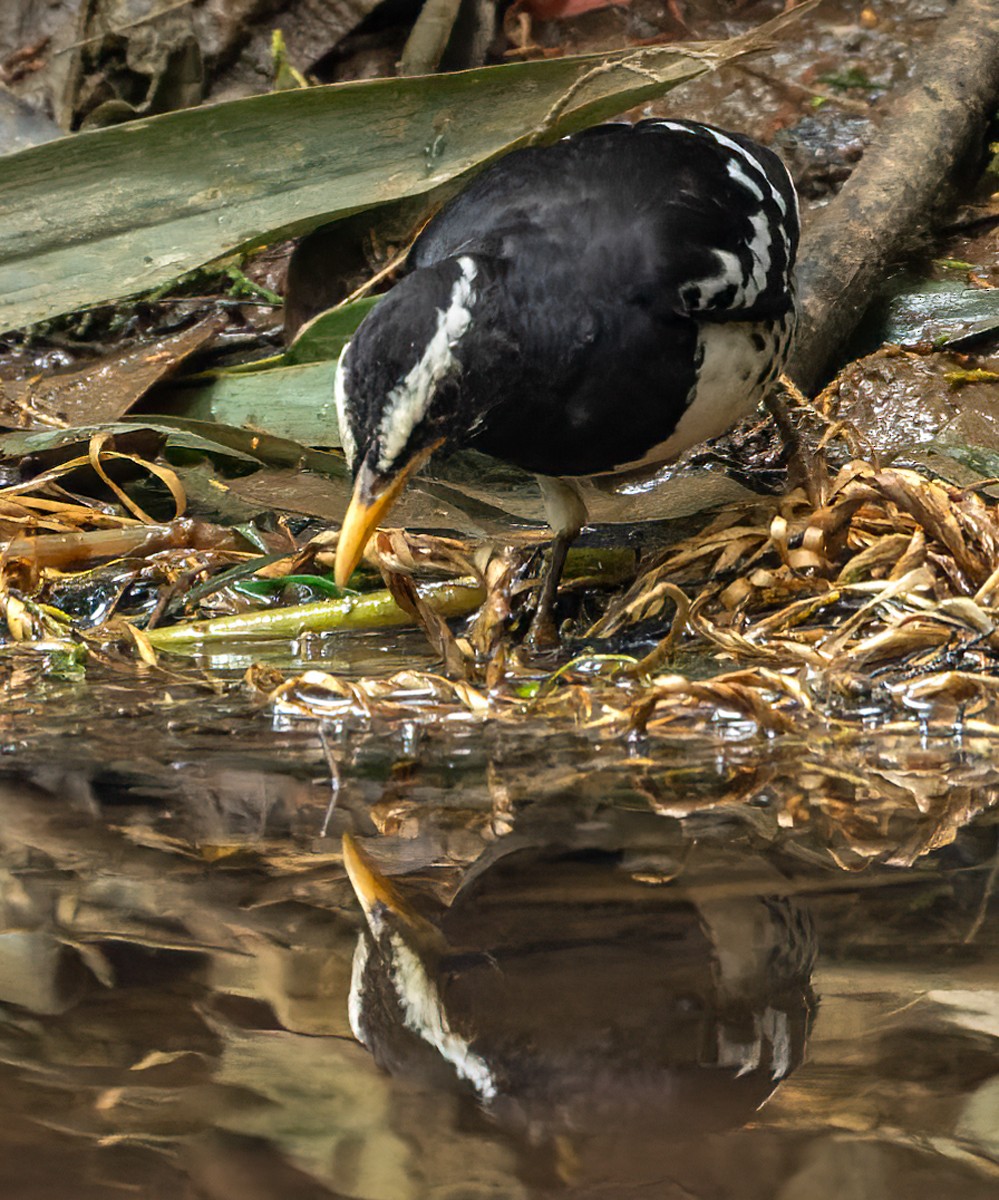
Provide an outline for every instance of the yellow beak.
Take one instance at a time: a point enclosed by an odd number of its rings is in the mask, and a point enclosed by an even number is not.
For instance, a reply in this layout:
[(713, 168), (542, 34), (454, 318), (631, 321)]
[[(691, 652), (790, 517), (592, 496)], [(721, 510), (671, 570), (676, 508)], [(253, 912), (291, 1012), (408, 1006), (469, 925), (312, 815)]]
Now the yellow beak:
[(439, 954), (446, 944), (439, 930), (410, 904), (388, 878), (381, 874), (351, 834), (345, 833), (342, 839), (343, 862), (349, 879), (371, 929), (377, 935), (379, 923), (388, 916), (406, 925), (424, 951), (436, 950)]
[(409, 478), (440, 445), (440, 440), (414, 456), (378, 495), (372, 495), (372, 474), (366, 466), (362, 466), (356, 478), (351, 499), (344, 518), (337, 546), (334, 571), (335, 584), (344, 588), (361, 559), (369, 540), (391, 508)]
[(366, 499), (363, 494), (362, 476), (358, 477), (345, 515), (337, 545), (334, 572), (335, 581), (338, 587), (345, 587), (351, 575), (361, 560), (368, 542), (397, 497), (408, 477), (408, 472), (397, 477), (385, 491), (371, 499)]
[(344, 833), (342, 840), (343, 863), (354, 891), (365, 913), (369, 917), (375, 908), (380, 905), (396, 914), (406, 914), (408, 910), (399, 893), (389, 880), (376, 869), (368, 856), (349, 833)]

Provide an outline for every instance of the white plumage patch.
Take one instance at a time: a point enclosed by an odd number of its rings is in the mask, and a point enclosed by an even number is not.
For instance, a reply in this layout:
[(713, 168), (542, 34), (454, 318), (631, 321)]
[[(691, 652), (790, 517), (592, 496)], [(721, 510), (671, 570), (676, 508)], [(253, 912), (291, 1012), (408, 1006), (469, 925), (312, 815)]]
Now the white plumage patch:
[[(745, 171), (735, 159), (729, 159), (726, 165), (726, 170), (731, 178), (749, 191), (757, 200), (761, 201), (765, 198), (763, 191)], [(782, 212), (785, 211), (782, 200), (780, 206)]]
[(334, 400), (337, 416), (340, 441), (349, 465), (354, 466), (357, 448), (347, 412), (347, 369), (345, 361), (349, 345), (341, 353), (338, 360), (334, 381)]
[[(766, 187), (769, 199), (774, 203), (782, 216), (786, 216), (788, 208), (785, 198), (766, 173), (757, 159), (744, 147), (718, 130), (706, 129), (705, 132), (719, 144), (724, 146), (753, 168), (756, 180)], [(762, 201), (764, 196), (755, 185), (754, 179), (740, 171), (735, 160), (730, 160), (727, 169), (731, 177), (740, 182)], [(784, 222), (777, 222), (786, 251), (790, 249), (790, 240)], [(795, 216), (800, 215), (796, 191), (792, 185), (790, 189)], [(790, 174), (784, 169), (790, 183)]]
[[(772, 250), (773, 226), (763, 211), (750, 218), (754, 236), (748, 246), (755, 264), (747, 277), (735, 256), (722, 251), (714, 251), (720, 267), (720, 274), (697, 281), (685, 289), (684, 298), (694, 308), (703, 307), (730, 285), (738, 288), (731, 304), (733, 308), (753, 305), (766, 288), (773, 259)], [(771, 179), (760, 160), (750, 150), (719, 130), (701, 126), (694, 130), (670, 121), (661, 121), (661, 126), (675, 132), (708, 137), (729, 152), (730, 156), (725, 165), (728, 176), (743, 188), (762, 206), (774, 205), (781, 217), (787, 217), (788, 205), (780, 190)], [(773, 223), (779, 231), (786, 254), (790, 248), (790, 239), (784, 220)], [(797, 213), (797, 199), (792, 186), (793, 204)]]
[(471, 1083), (484, 1103), (494, 1099), (497, 1092), (496, 1082), (486, 1062), (471, 1050), (468, 1042), (450, 1028), (436, 985), (427, 973), (424, 964), (399, 935), (393, 933), (389, 935), (392, 945), (393, 985), (399, 1000), (405, 1025), (437, 1050), (454, 1068), (459, 1077)]
[(723, 1025), (718, 1026), (717, 1037), (717, 1061), (719, 1066), (736, 1068), (736, 1078), (741, 1077), (760, 1068), (767, 1049), (771, 1079), (776, 1083), (783, 1079), (791, 1071), (793, 1052), (790, 1027), (786, 1012), (767, 1006), (762, 1013), (753, 1013), (754, 1037), (748, 1042), (731, 1038)]
[[(760, 401), (770, 379), (760, 380), (761, 370), (774, 359), (774, 330), (766, 323), (735, 322), (729, 324), (703, 325), (698, 335), (698, 356), (701, 362), (696, 386), (685, 411), (669, 439), (653, 447), (637, 462), (617, 465), (613, 471), (629, 471), (668, 463), (693, 446), (723, 434), (738, 421), (752, 412)], [(761, 352), (754, 339), (764, 337), (764, 347)]]
[(403, 379), (389, 394), (379, 433), (380, 456), (378, 466), (383, 472), (391, 469), (408, 442), (414, 429), (426, 415), (435, 391), (440, 382), (458, 369), (459, 365), (453, 350), (472, 322), (471, 305), (474, 298), (473, 284), (478, 272), (474, 260), (466, 255), (457, 260), (461, 272), (451, 289), (448, 307), (437, 311), (437, 327), (419, 359)]
[(760, 1066), (763, 1048), (758, 1014), (753, 1014), (754, 1036), (752, 1041), (742, 1041), (730, 1036), (728, 1031), (724, 1025), (719, 1024), (716, 1035), (717, 1047), (717, 1063), (719, 1067), (735, 1068), (736, 1079), (754, 1071)]
[(367, 1047), (369, 1043), (363, 1021), (363, 979), (370, 953), (368, 938), (362, 935), (358, 937), (353, 957), (350, 989), (348, 999), (348, 1017), (351, 1030), (358, 1041)]
[(754, 264), (750, 282), (753, 288), (753, 293), (746, 292), (745, 303), (750, 306), (767, 287), (769, 271), (772, 263), (770, 230), (767, 219), (760, 213), (749, 219), (753, 229), (753, 238), (749, 245)]
[(769, 345), (762, 355), (751, 340), (761, 327), (754, 324), (734, 323), (703, 326), (699, 334), (699, 355), (702, 359), (696, 387), (690, 403), (664, 449), (670, 457), (675, 457), (690, 447), (720, 435), (754, 410), (761, 397), (762, 389), (758, 381), (761, 363), (770, 357)]
[(683, 291), (685, 296), (696, 297), (696, 307), (707, 307), (714, 298), (731, 286), (744, 290), (744, 274), (738, 257), (729, 251), (717, 249), (712, 252), (719, 265), (719, 273), (698, 280)]
[[(471, 1083), (484, 1103), (493, 1100), (498, 1092), (496, 1082), (485, 1060), (471, 1050), (469, 1042), (451, 1029), (435, 982), (428, 973), (425, 964), (399, 934), (387, 928), (381, 909), (376, 904), (369, 909), (366, 905), (365, 912), (373, 938), (386, 937), (392, 949), (388, 957), (392, 987), (396, 994), (405, 1027), (435, 1048), (454, 1069), (459, 1077)], [(361, 934), (355, 947), (348, 1004), (348, 1016), (351, 1030), (359, 1042), (371, 1048), (364, 1022), (364, 977), (372, 952), (368, 936)]]
[[(767, 188), (770, 198), (783, 216), (787, 214), (787, 204), (782, 194), (770, 180), (756, 156), (748, 149), (720, 130), (701, 126), (701, 132), (729, 151), (748, 166), (752, 175)], [(732, 177), (738, 179), (738, 175), (733, 168), (735, 160), (729, 160), (728, 171)], [(750, 179), (739, 180), (762, 199), (761, 195), (751, 185)], [(670, 128), (679, 129), (683, 127), (670, 124)]]
[(761, 1024), (763, 1034), (771, 1047), (770, 1061), (772, 1079), (781, 1080), (790, 1072), (792, 1065), (793, 1051), (790, 1027), (787, 1012), (768, 1006), (764, 1012)]

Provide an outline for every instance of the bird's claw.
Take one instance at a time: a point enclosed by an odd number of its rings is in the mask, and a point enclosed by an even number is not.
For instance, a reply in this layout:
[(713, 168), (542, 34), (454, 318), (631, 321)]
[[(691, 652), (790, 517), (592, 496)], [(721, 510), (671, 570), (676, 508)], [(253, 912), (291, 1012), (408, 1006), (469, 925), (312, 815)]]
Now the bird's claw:
[(551, 611), (543, 611), (540, 607), (534, 617), (525, 639), (525, 644), (529, 651), (536, 653), (546, 653), (560, 649), (560, 641), (558, 629)]

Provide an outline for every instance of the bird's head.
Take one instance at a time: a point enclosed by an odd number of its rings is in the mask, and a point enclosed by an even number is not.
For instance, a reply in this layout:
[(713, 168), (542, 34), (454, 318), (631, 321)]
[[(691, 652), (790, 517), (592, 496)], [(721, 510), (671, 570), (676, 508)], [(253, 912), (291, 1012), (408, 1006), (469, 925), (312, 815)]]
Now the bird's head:
[(458, 347), (472, 324), (480, 267), (471, 256), (460, 256), (417, 271), (403, 279), (369, 314), (340, 358), (335, 379), (335, 396), (341, 440), (354, 480), (353, 494), (343, 522), (335, 563), (335, 582), (343, 587), (362, 556), (369, 537), (388, 512), (410, 475), (439, 447), (456, 440), (462, 429), (457, 421), (461, 364)]

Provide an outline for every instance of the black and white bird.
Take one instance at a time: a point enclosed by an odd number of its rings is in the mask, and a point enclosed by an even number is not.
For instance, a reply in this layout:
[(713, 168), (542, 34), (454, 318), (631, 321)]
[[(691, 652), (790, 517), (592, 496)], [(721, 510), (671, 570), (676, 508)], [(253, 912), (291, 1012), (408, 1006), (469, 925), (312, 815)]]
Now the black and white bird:
[(409, 253), (409, 272), (366, 317), (337, 365), (335, 395), (342, 444), (355, 480), (338, 545), (335, 576), (342, 587), (409, 476), (438, 448), (471, 447), (537, 474), (555, 539), (533, 632), (540, 643), (553, 639), (552, 607), (567, 548), (587, 519), (576, 479), (647, 470), (649, 474), (701, 441), (720, 435), (755, 408), (783, 369), (795, 321), (793, 274), (799, 227), (795, 188), (779, 156), (744, 136), (687, 120), (650, 120), (597, 126), (552, 145), (517, 150), (484, 171), (428, 224)]
[[(810, 983), (817, 949), (809, 910), (787, 895), (787, 880), (762, 855), (699, 843), (674, 846), (686, 857), (677, 879), (651, 884), (638, 864), (675, 859), (660, 852), (640, 814), (614, 814), (619, 828), (643, 831), (637, 847), (534, 845), (520, 834), (500, 841), (469, 869), (447, 907), (422, 898), (380, 873), (359, 839), (344, 837), (344, 865), (365, 917), (355, 949), (348, 1008), (352, 1031), (387, 1072), (472, 1096), (501, 1127), (543, 1140), (571, 1136), (591, 1172), (660, 1180), (672, 1156), (671, 1139), (742, 1126), (803, 1060), (816, 1002)], [(586, 833), (600, 837), (600, 819), (590, 822)]]

